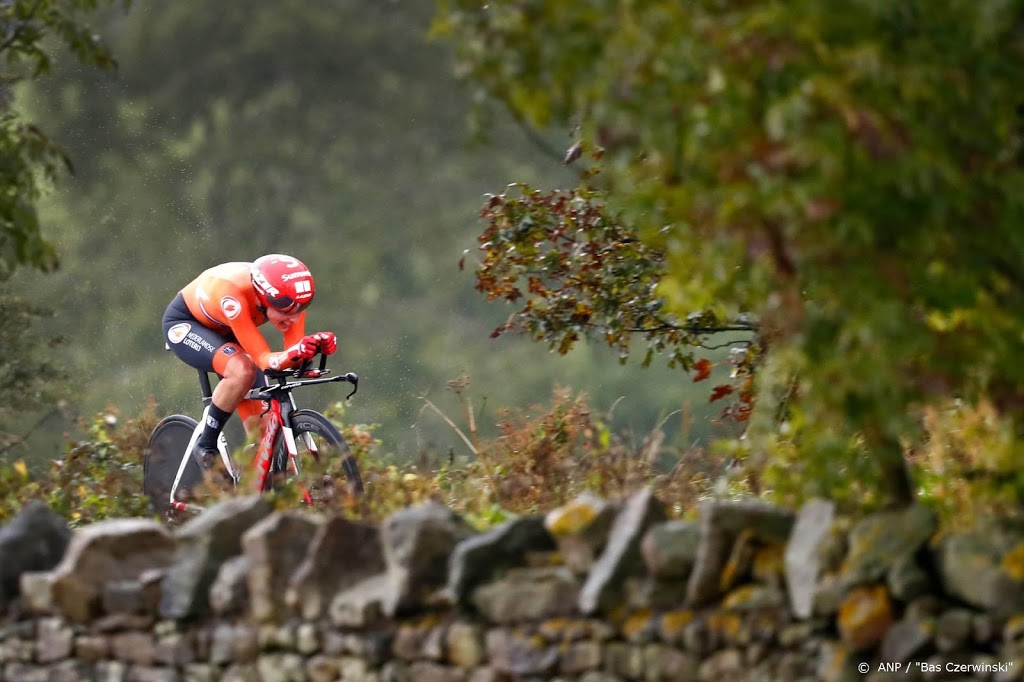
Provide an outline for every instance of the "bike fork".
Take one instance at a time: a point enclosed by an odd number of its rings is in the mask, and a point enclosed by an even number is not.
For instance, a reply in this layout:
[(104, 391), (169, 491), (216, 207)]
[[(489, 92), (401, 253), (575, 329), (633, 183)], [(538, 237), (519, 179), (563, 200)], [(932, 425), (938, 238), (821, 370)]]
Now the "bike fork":
[[(282, 430), (284, 436), (287, 449), (290, 466), (297, 480), (299, 479), (300, 473), (300, 467), (298, 459), (298, 453), (292, 427), (284, 426)], [(312, 505), (313, 499), (308, 489), (300, 480), (298, 484), (302, 493), (304, 502)], [(310, 442), (308, 432), (307, 435), (307, 446)]]

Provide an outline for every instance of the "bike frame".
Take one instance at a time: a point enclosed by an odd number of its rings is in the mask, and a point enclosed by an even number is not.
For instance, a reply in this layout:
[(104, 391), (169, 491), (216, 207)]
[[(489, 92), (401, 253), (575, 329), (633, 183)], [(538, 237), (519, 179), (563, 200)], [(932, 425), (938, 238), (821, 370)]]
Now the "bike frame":
[[(244, 398), (251, 400), (262, 400), (267, 403), (262, 436), (253, 462), (257, 472), (257, 491), (262, 492), (272, 469), (272, 462), (278, 439), (283, 437), (288, 458), (288, 465), (297, 478), (301, 471), (298, 459), (298, 451), (291, 422), (291, 415), (297, 408), (291, 393), (294, 388), (307, 385), (343, 381), (353, 384), (353, 389), (348, 398), (358, 390), (358, 376), (352, 373), (327, 377), (326, 361), (328, 356), (321, 355), (319, 369), (310, 370), (311, 360), (306, 360), (298, 369), (279, 372), (266, 372), (268, 385), (249, 389)], [(202, 419), (196, 427), (182, 456), (169, 496), (170, 508), (180, 511), (199, 511), (203, 508), (176, 500), (175, 495), (196, 443), (202, 432), (212, 403), (212, 388), (208, 371), (197, 369), (204, 408)], [(218, 449), (223, 464), (232, 479), (232, 485), (238, 487), (242, 473), (235, 465), (228, 448), (226, 439), (222, 431), (218, 438)], [(312, 433), (305, 433), (306, 448), (315, 456), (319, 451)], [(313, 501), (310, 492), (300, 483), (304, 501), (310, 505)], [(297, 381), (287, 382), (288, 377), (295, 377)], [(276, 379), (277, 383), (270, 383), (269, 379)]]

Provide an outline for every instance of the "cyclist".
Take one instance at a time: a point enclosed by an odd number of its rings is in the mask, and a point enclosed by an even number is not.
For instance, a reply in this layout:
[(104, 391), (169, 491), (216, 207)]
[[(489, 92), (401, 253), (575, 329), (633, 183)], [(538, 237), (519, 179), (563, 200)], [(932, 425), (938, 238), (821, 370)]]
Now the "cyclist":
[[(207, 468), (216, 460), (218, 437), (231, 414), (237, 410), (247, 433), (252, 437), (259, 427), (263, 401), (242, 400), (250, 387), (266, 385), (262, 370), (293, 368), (320, 352), (330, 356), (337, 350), (336, 336), (329, 331), (305, 334), (305, 312), (316, 294), (312, 274), (301, 261), (287, 255), (269, 254), (251, 262), (229, 262), (209, 268), (179, 291), (165, 311), (162, 324), (168, 346), (180, 360), (197, 369), (214, 372), (221, 377), (212, 394), (212, 401), (203, 414), (204, 429), (195, 446)], [(274, 352), (257, 328), (267, 322), (282, 333), (285, 350)]]

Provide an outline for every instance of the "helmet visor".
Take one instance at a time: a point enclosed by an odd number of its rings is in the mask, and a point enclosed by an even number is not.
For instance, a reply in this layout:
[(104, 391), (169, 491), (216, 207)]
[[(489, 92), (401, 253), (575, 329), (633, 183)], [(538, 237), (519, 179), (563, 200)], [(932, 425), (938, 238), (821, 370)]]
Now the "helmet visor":
[(282, 313), (289, 314), (297, 314), (305, 311), (312, 304), (312, 299), (302, 303), (298, 303), (287, 297), (282, 297), (270, 302), (271, 307)]

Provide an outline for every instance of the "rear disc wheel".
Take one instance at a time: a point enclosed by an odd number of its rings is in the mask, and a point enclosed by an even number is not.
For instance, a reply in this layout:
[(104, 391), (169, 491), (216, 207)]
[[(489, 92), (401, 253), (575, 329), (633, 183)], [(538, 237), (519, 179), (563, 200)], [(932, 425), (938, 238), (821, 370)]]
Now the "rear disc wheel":
[[(184, 415), (171, 415), (160, 421), (154, 429), (144, 452), (143, 459), (143, 492), (149, 497), (151, 507), (155, 513), (165, 515), (174, 510), (170, 503), (170, 493), (187, 447), (198, 424), (194, 419)], [(182, 502), (188, 500), (192, 491), (203, 479), (203, 471), (196, 452), (192, 452), (189, 456), (177, 487), (175, 497)]]

